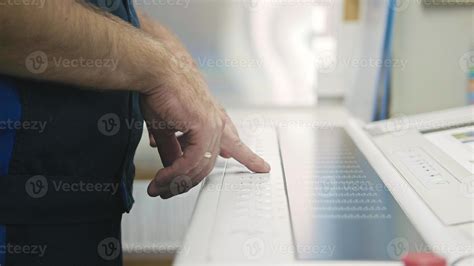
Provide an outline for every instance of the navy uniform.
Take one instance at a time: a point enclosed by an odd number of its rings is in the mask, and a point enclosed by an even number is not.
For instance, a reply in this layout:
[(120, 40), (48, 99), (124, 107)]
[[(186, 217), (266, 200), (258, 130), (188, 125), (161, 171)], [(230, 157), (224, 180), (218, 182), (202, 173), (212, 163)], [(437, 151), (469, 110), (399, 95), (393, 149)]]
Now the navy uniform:
[[(122, 265), (122, 255), (120, 243), (121, 215), (130, 210), (133, 204), (132, 187), (134, 172), (133, 157), (141, 136), (143, 120), (139, 106), (138, 93), (129, 91), (114, 91), (88, 90), (68, 85), (0, 76), (0, 266), (50, 265)], [(89, 2), (139, 28), (139, 22), (131, 0), (90, 0)]]

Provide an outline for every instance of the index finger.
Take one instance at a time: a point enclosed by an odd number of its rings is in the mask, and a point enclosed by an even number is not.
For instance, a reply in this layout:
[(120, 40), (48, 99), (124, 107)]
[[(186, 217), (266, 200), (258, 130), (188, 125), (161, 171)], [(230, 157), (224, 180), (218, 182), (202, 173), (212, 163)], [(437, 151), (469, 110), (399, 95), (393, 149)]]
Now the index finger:
[(232, 147), (230, 151), (230, 156), (245, 166), (250, 170), (257, 173), (266, 173), (270, 172), (271, 168), (269, 164), (262, 158), (255, 153), (246, 145), (239, 139)]

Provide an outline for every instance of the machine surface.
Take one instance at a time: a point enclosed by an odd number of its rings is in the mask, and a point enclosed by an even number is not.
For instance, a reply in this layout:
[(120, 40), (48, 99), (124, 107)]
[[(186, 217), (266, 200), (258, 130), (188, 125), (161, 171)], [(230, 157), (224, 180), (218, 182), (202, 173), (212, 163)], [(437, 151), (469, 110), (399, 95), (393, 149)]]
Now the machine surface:
[[(278, 123), (274, 126), (254, 130), (245, 139), (258, 153), (266, 158), (272, 166), (271, 174), (253, 174), (233, 160), (223, 160), (203, 184), (185, 242), (176, 260), (175, 265), (271, 265), (277, 263), (281, 265), (401, 265), (400, 259), (410, 252), (434, 252), (446, 257), (451, 265), (470, 265), (474, 252), (473, 248), (474, 232), (472, 200), (467, 180), (472, 180), (472, 174), (449, 154), (443, 151), (425, 135), (438, 131), (423, 124), (423, 129), (392, 122), (366, 125), (349, 118), (343, 123), (326, 127), (282, 126)], [(448, 129), (471, 126), (464, 121), (474, 113), (471, 107), (449, 112), (457, 115), (458, 124), (450, 125)], [(454, 132), (466, 142), (471, 142), (469, 128), (462, 133)], [(443, 116), (438, 114), (433, 117), (451, 120), (454, 115)], [(423, 166), (428, 168), (428, 173), (422, 172)]]

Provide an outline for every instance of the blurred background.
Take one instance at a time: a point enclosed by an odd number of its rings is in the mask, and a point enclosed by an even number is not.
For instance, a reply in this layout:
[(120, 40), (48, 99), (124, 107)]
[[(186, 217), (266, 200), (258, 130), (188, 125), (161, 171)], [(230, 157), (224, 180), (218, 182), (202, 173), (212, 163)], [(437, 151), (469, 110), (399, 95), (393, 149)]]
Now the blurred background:
[[(214, 95), (228, 108), (310, 108), (322, 105), (332, 105), (350, 108), (355, 115), (368, 122), (393, 116), (407, 115), (437, 110), (474, 103), (474, 0), (134, 0), (136, 6), (172, 30), (187, 47), (205, 76)], [(134, 194), (137, 201), (131, 213), (124, 218), (123, 233), (126, 265), (169, 265), (186, 232), (198, 191), (194, 190), (167, 202), (146, 197), (146, 179), (153, 176), (159, 164), (157, 153), (147, 147), (147, 137), (143, 137), (136, 157), (137, 177)]]
[[(356, 86), (354, 82), (363, 62), (354, 62), (367, 56), (367, 49), (378, 45), (367, 42), (378, 40), (382, 45), (384, 28), (375, 29), (386, 22), (386, 11), (382, 9), (392, 0), (369, 1), (359, 0), (162, 0), (135, 0), (137, 6), (172, 30), (185, 44), (206, 76), (211, 89), (218, 98), (228, 106), (255, 105), (259, 106), (278, 105), (315, 105), (318, 98), (343, 97)], [(395, 12), (393, 48), (393, 61), (406, 64), (393, 66), (391, 111), (416, 113), (465, 104), (466, 86), (468, 75), (461, 68), (463, 57), (472, 50), (474, 30), (472, 6), (459, 4), (464, 0), (435, 1), (431, 0), (396, 0), (393, 8)], [(367, 34), (379, 30), (380, 36), (367, 40)], [(373, 59), (380, 58), (380, 51), (373, 51)]]

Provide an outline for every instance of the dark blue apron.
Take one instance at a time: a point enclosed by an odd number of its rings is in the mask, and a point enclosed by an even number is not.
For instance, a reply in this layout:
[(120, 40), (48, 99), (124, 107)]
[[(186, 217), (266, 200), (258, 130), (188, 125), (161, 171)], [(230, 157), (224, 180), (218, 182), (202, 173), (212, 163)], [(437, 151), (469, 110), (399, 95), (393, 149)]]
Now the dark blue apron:
[[(135, 170), (133, 163), (134, 154), (141, 137), (143, 121), (139, 107), (138, 94), (130, 91), (112, 91), (89, 90), (55, 83), (26, 80), (12, 77), (0, 76), (0, 224), (32, 224), (77, 223), (105, 219), (118, 216), (130, 210), (133, 204), (132, 185)], [(90, 0), (91, 3), (110, 12), (137, 27), (140, 23), (130, 0)], [(90, 47), (87, 42), (83, 46)]]

